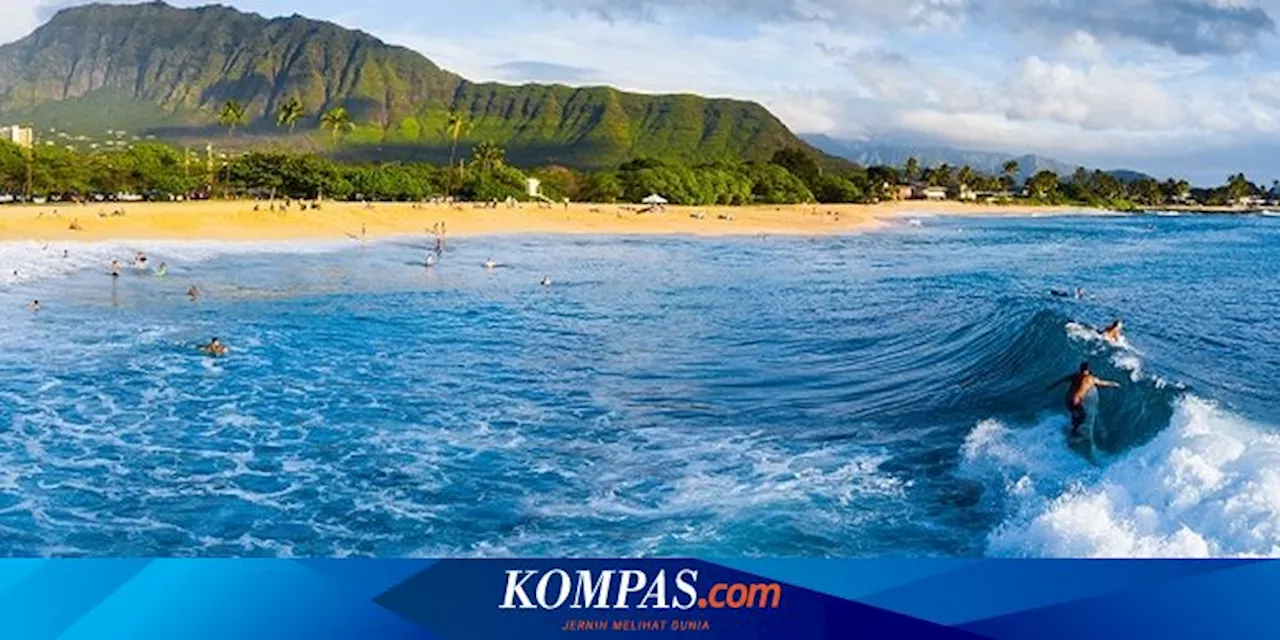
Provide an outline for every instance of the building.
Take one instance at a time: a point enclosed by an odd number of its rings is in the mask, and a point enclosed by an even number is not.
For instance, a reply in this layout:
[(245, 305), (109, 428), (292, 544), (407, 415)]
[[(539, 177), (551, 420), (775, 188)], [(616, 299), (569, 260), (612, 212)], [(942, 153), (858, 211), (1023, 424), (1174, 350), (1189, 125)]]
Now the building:
[(967, 185), (962, 184), (948, 188), (947, 195), (950, 198), (963, 201), (975, 201), (978, 193)]
[(35, 142), (33, 129), (30, 127), (25, 127), (18, 125), (10, 125), (8, 126), (0, 126), (0, 140), (11, 142), (25, 148), (32, 148)]
[(936, 186), (925, 186), (921, 185), (914, 188), (914, 199), (933, 200), (945, 200), (947, 197), (947, 188)]

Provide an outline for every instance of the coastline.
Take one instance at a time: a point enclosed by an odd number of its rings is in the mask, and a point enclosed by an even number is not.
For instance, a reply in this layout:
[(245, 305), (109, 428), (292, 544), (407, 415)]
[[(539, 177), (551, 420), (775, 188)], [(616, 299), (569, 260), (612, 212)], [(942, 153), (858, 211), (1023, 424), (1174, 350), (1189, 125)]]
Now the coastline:
[[(540, 208), (529, 202), (518, 208), (477, 208), (470, 203), (418, 205), (410, 203), (323, 203), (321, 210), (269, 212), (266, 203), (245, 200), (172, 203), (113, 203), (24, 205), (0, 207), (0, 241), (209, 240), (312, 240), (353, 238), (375, 238), (429, 233), (434, 224), (444, 221), (449, 237), (502, 233), (725, 236), (738, 235), (827, 235), (862, 231), (886, 225), (886, 220), (913, 216), (1024, 216), (1097, 212), (1076, 207), (974, 205), (956, 202), (899, 201), (870, 205), (835, 205), (669, 206), (660, 212), (638, 213), (638, 205), (602, 205), (581, 203)], [(70, 229), (72, 221), (78, 222), (79, 230)], [(111, 215), (121, 209), (125, 215)]]

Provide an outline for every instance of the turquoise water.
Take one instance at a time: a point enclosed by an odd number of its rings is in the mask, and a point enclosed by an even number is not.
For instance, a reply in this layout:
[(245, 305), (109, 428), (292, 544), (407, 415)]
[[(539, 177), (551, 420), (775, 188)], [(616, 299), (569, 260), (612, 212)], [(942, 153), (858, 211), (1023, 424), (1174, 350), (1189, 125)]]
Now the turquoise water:
[[(802, 555), (1280, 555), (1280, 281), (1280, 219), (1136, 216), (1017, 219), (919, 219), (878, 233), (832, 238), (658, 238), (498, 236), (455, 239), (432, 271), (421, 266), (426, 240), (404, 239), (367, 244), (0, 244), (0, 272), (7, 276), (0, 304), (0, 547), (9, 555), (399, 556), (404, 555)], [(1062, 391), (1044, 388), (1085, 360), (1123, 387), (1101, 393), (1093, 463), (1065, 446)], [(171, 266), (166, 279), (130, 270), (116, 281), (104, 275), (112, 256), (126, 263), (136, 248)], [(1111, 347), (1070, 322), (1103, 325), (1117, 315), (1126, 319), (1128, 343)], [(193, 346), (216, 335), (232, 348), (228, 358), (204, 358)], [(1084, 286), (1085, 300), (1053, 299), (1047, 291)], [(44, 310), (32, 315), (22, 305), (38, 297)], [(193, 282), (204, 292), (194, 303), (184, 293)], [(503, 264), (489, 273), (480, 266), (489, 256)]]

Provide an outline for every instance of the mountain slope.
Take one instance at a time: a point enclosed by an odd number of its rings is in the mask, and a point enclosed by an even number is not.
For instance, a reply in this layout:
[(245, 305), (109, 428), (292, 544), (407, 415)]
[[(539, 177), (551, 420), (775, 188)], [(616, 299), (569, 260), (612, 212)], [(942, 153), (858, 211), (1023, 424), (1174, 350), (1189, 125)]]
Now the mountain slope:
[[(314, 131), (318, 113), (336, 105), (348, 108), (359, 127), (347, 138), (357, 154), (363, 149), (393, 156), (438, 158), (448, 152), (444, 126), (451, 108), (465, 112), (474, 123), (467, 140), (494, 139), (505, 145), (512, 160), (527, 162), (555, 161), (584, 166), (610, 165), (641, 155), (684, 160), (765, 159), (778, 149), (791, 146), (810, 148), (758, 103), (683, 95), (639, 95), (604, 87), (576, 88), (558, 85), (475, 83), (442, 69), (414, 51), (386, 44), (368, 34), (297, 16), (270, 20), (218, 5), (180, 10), (159, 2), (142, 5), (90, 5), (64, 10), (23, 40), (0, 47), (0, 118), (84, 132), (123, 128), (135, 132), (150, 130), (172, 137), (206, 137), (214, 133), (213, 116), (224, 101), (235, 100), (247, 106), (250, 136), (279, 136), (273, 116), (281, 102), (297, 97), (311, 113), (298, 130)], [(298, 143), (325, 146), (325, 136), (311, 135)]]

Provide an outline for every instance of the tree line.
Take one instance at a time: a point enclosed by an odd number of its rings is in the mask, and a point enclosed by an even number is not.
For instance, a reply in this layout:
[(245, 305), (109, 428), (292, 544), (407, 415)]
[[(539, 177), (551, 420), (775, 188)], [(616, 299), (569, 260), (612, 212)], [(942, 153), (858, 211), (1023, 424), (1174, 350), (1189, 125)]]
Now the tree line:
[[(528, 199), (527, 178), (539, 179), (541, 196), (552, 201), (637, 202), (654, 192), (679, 205), (720, 205), (815, 203), (870, 203), (901, 197), (904, 187), (941, 187), (953, 198), (984, 196), (995, 203), (1016, 197), (1043, 204), (1069, 204), (1122, 209), (1178, 204), (1234, 204), (1245, 198), (1280, 193), (1280, 184), (1267, 192), (1241, 174), (1232, 175), (1220, 188), (1192, 189), (1186, 180), (1142, 177), (1126, 180), (1106, 171), (1079, 169), (1067, 177), (1041, 170), (1020, 183), (1018, 162), (1006, 162), (997, 176), (966, 166), (922, 166), (913, 157), (901, 166), (831, 166), (810, 151), (797, 148), (780, 150), (767, 162), (728, 160), (696, 164), (642, 157), (605, 170), (584, 171), (557, 165), (521, 169), (507, 163), (504, 149), (493, 141), (481, 141), (462, 155), (459, 148), (472, 126), (463, 113), (449, 112), (444, 131), (451, 145), (448, 166), (411, 162), (347, 164), (317, 154), (274, 151), (212, 156), (153, 142), (86, 152), (49, 145), (26, 149), (0, 141), (0, 193), (40, 197), (130, 193), (153, 197), (279, 197), (418, 201), (438, 197), (480, 201)], [(321, 114), (317, 123), (337, 142), (355, 126), (346, 110), (337, 106)], [(280, 103), (275, 124), (292, 132), (306, 116), (306, 108), (295, 98)], [(230, 100), (217, 112), (217, 120), (231, 134), (247, 122), (244, 106)]]

